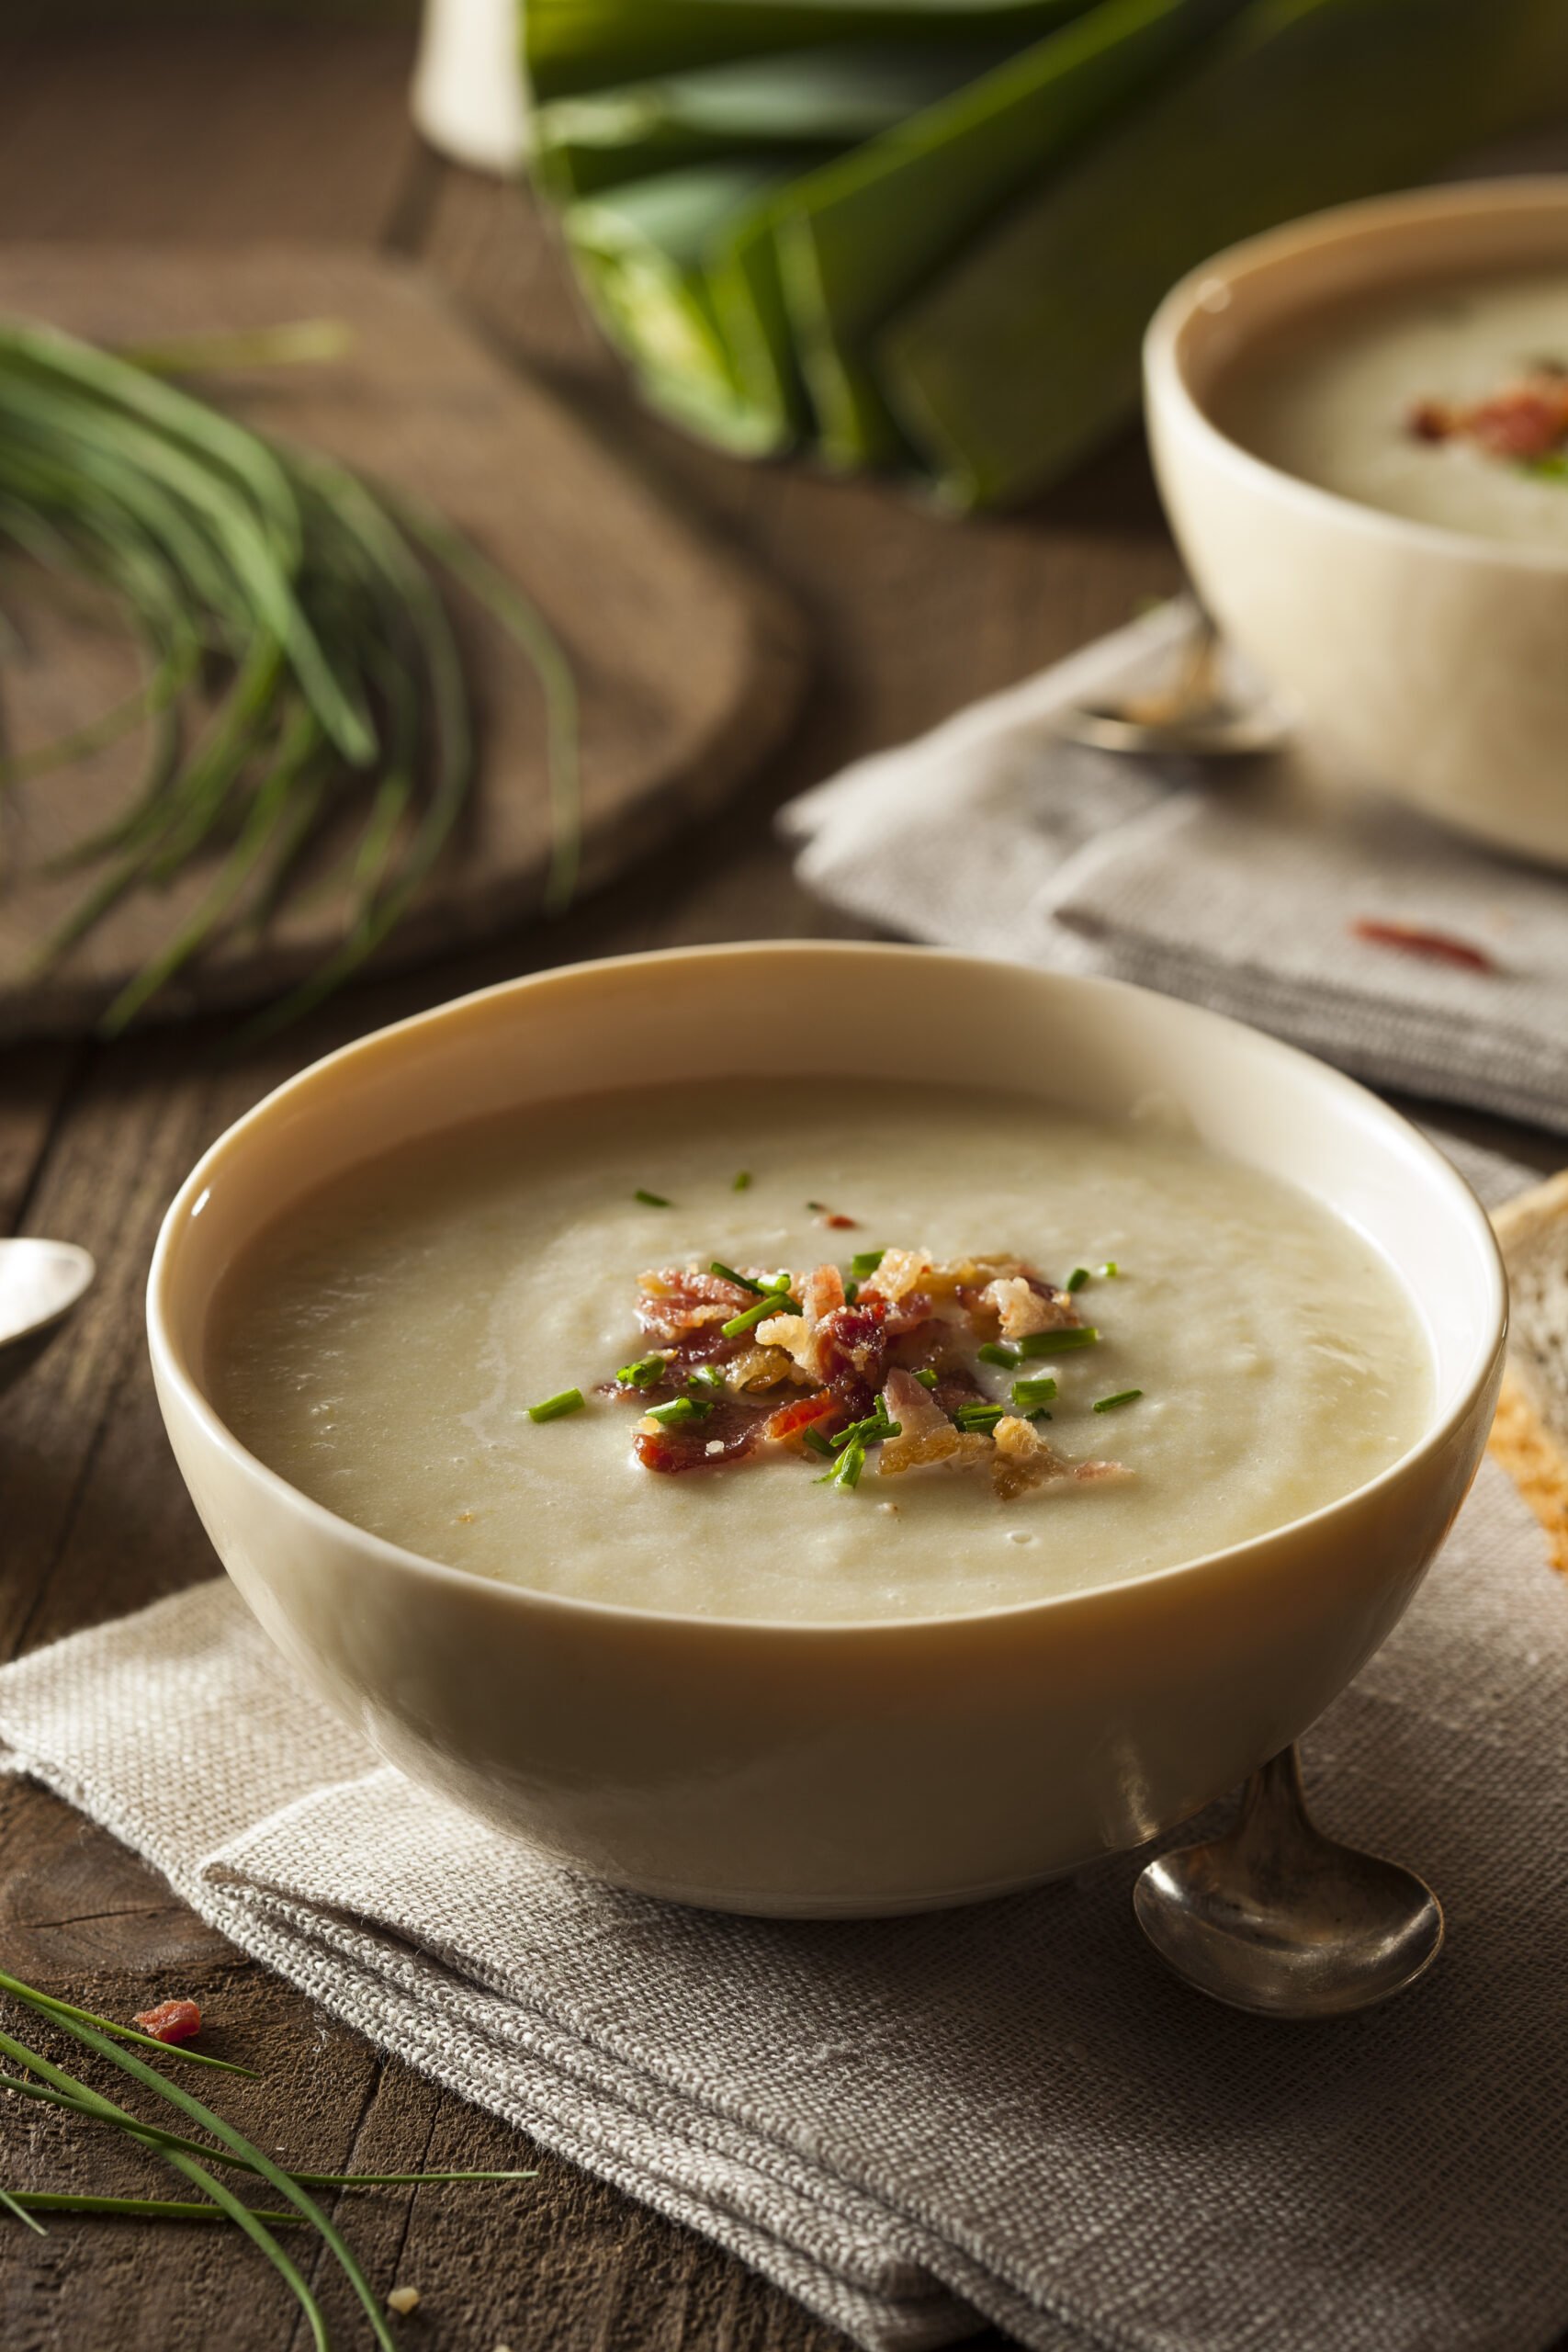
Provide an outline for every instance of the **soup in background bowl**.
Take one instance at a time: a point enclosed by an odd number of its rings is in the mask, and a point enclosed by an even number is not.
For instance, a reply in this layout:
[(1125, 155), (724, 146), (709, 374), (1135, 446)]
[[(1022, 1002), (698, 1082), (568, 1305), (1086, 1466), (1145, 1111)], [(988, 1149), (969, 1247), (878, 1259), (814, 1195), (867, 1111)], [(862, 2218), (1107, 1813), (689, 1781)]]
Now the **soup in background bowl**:
[(1295, 706), (1303, 725), (1350, 774), (1489, 843), (1568, 865), (1568, 175), (1439, 187), (1338, 208), (1235, 246), (1188, 276), (1161, 304), (1145, 343), (1145, 397), (1156, 472), (1167, 512), (1201, 597), (1226, 634)]
[(149, 1317), (158, 1391), (181, 1468), (225, 1566), (299, 1675), (397, 1765), (548, 1851), (615, 1883), (719, 1908), (869, 1914), (981, 1898), (1142, 1841), (1231, 1785), (1315, 1717), (1397, 1620), (1474, 1473), (1500, 1372), (1504, 1291), (1489, 1226), (1460, 1179), (1409, 1126), (1349, 1081), (1247, 1029), (1140, 991), (915, 950), (804, 944), (691, 951), (542, 975), (447, 1006), (346, 1048), (277, 1091), (212, 1148), (168, 1213), (151, 1279)]

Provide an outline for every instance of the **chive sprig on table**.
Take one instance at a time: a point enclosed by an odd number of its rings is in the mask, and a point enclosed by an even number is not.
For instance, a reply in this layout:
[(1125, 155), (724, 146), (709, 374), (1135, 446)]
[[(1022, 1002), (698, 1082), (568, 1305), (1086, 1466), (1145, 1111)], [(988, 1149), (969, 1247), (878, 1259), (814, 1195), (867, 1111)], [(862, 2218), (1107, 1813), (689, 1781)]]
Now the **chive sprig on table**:
[[(275, 2228), (313, 2227), (342, 2269), (362, 2308), (379, 2352), (396, 2352), (395, 2341), (364, 2271), (335, 2223), (308, 2192), (311, 2186), (362, 2188), (435, 2182), (493, 2182), (536, 2177), (532, 2170), (402, 2175), (307, 2174), (287, 2169), (177, 2084), (170, 2081), (123, 2044), (147, 2039), (106, 2018), (61, 2001), (0, 1971), (0, 1992), (90, 2049), (162, 2098), (209, 2136), (206, 2141), (152, 2126), (7, 2032), (0, 2030), (0, 2051), (31, 2080), (0, 2075), (0, 2089), (45, 2099), (85, 2120), (114, 2128), (155, 2154), (201, 2193), (199, 2200), (93, 2197), (73, 2192), (0, 2189), (0, 2205), (40, 2234), (36, 2210), (166, 2220), (230, 2221), (246, 2234), (288, 2286), (306, 2320), (316, 2352), (331, 2352), (325, 2315), (309, 2282), (274, 2234)], [(265, 2181), (284, 2201), (278, 2209), (247, 2206), (212, 2167), (243, 2170)], [(158, 2043), (164, 2055), (219, 2064), (185, 2047)]]
[[(58, 861), (90, 878), (39, 956), (45, 966), (67, 953), (134, 891), (162, 888), (199, 865), (208, 879), (194, 909), (107, 1008), (103, 1026), (118, 1031), (226, 929), (260, 930), (309, 884), (300, 869), (312, 842), (342, 818), (358, 825), (340, 873), (347, 908), (341, 943), (253, 1026), (274, 1029), (320, 1001), (361, 965), (403, 921), (467, 808), (479, 771), (474, 707), (443, 583), (458, 582), (524, 651), (544, 695), (553, 843), (544, 904), (558, 911), (572, 896), (579, 860), (578, 712), (572, 668), (540, 613), (462, 534), (410, 498), (375, 491), (337, 462), (257, 434), (140, 364), (43, 326), (0, 322), (0, 541), (57, 578), (92, 582), (121, 610), (142, 655), (143, 683), (135, 695), (92, 724), (0, 764), (0, 788), (65, 765), (140, 725), (149, 745), (140, 783), (125, 812)], [(243, 362), (301, 356), (299, 342), (243, 337)], [(226, 346), (215, 339), (156, 357), (222, 365)]]

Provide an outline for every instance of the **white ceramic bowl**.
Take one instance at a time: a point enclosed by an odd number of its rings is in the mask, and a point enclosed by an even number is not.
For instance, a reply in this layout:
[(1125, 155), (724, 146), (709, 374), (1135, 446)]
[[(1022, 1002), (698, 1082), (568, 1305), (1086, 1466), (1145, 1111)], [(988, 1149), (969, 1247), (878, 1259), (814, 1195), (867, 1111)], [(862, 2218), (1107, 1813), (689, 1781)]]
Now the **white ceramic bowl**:
[(1286, 474), (1240, 447), (1214, 424), (1206, 406), (1222, 374), (1246, 346), (1326, 302), (1493, 268), (1568, 266), (1568, 175), (1444, 187), (1335, 209), (1236, 245), (1182, 279), (1157, 311), (1145, 344), (1145, 399), (1156, 474), (1172, 526), (1200, 594), (1225, 632), (1296, 705), (1304, 726), (1356, 774), (1483, 841), (1553, 863), (1568, 864), (1568, 507), (1562, 551), (1465, 537), (1369, 508)]
[[(299, 1675), (409, 1774), (596, 1875), (699, 1905), (770, 1914), (870, 1914), (964, 1902), (1017, 1887), (1138, 1843), (1201, 1805), (1306, 1727), (1383, 1639), (1407, 1603), (1472, 1478), (1494, 1410), (1506, 1320), (1505, 1280), (1486, 1217), (1451, 1168), (1408, 1125), (1345, 1077), (1241, 1025), (1138, 989), (897, 946), (801, 944), (709, 948), (568, 968), (482, 992), (364, 1039), (302, 1073), (248, 1114), (202, 1158), (167, 1213), (151, 1274), (148, 1319), (158, 1394), (181, 1470), (224, 1566)], [(1206, 1144), (1303, 1184), (1373, 1238), (1422, 1306), (1438, 1367), (1430, 1428), (1409, 1453), (1367, 1487), (1286, 1529), (1170, 1570), (1036, 1604), (915, 1622), (807, 1625), (685, 1618), (547, 1596), (527, 1589), (529, 1529), (519, 1512), (517, 1585), (479, 1579), (378, 1541), (307, 1499), (246, 1452), (214, 1412), (206, 1384), (209, 1306), (221, 1273), (259, 1227), (337, 1170), (457, 1121), (581, 1089), (744, 1072), (762, 1040), (770, 1070), (911, 1079), (995, 1085), (1113, 1118), (1156, 1096), (1179, 1108)]]

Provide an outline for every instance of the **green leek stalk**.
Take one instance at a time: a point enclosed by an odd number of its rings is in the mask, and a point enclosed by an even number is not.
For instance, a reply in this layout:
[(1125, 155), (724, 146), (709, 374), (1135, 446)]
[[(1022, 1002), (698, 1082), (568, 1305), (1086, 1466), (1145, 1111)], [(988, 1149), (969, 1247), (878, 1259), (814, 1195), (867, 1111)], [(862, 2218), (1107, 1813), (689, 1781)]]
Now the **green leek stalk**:
[(997, 47), (945, 46), (935, 48), (829, 48), (756, 60), (746, 58), (656, 79), (623, 85), (543, 103), (532, 116), (536, 175), (558, 202), (569, 202), (658, 172), (760, 150), (837, 151), (875, 137), (986, 73), (1010, 52)]
[(1324, 205), (1420, 178), (1468, 145), (1568, 104), (1568, 7), (1550, 0), (1254, 0), (1190, 71), (1123, 119), (908, 303), (875, 340), (875, 366), (883, 392), (946, 503), (960, 508), (1013, 501), (1053, 480), (1135, 408), (1140, 331), (1165, 289), (1190, 266), (1239, 237)]
[(986, 40), (1021, 46), (1079, 10), (1086, 0), (528, 0), (524, 14), (525, 54), (530, 88), (537, 102), (730, 60), (837, 44), (968, 45)]
[(780, 276), (800, 365), (817, 417), (819, 449), (829, 463), (844, 466), (893, 461), (908, 450), (863, 356), (876, 329), (1018, 189), (1047, 175), (1062, 157), (1154, 85), (1158, 76), (1238, 8), (1241, 0), (1101, 0), (1099, 6), (954, 94), (786, 189), (770, 209), (769, 223), (780, 251)]
[(789, 445), (800, 428), (799, 399), (788, 354), (782, 300), (765, 260), (737, 267), (729, 232), (799, 170), (799, 156), (699, 164), (629, 184), (570, 207), (562, 219), (585, 295), (607, 334), (636, 365), (646, 398), (677, 423), (742, 455), (763, 455)]

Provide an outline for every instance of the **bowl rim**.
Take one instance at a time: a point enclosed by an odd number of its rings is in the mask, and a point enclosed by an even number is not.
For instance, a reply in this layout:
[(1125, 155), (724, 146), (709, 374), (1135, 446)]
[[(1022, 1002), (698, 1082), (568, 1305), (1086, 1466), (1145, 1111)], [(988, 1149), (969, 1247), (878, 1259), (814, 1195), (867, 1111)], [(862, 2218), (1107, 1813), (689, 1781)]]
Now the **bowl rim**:
[(1145, 331), (1142, 356), (1145, 404), (1151, 419), (1160, 412), (1199, 444), (1208, 459), (1298, 508), (1368, 536), (1398, 542), (1457, 562), (1513, 568), (1555, 579), (1568, 574), (1568, 549), (1457, 530), (1385, 510), (1307, 481), (1254, 453), (1217, 424), (1191, 388), (1180, 345), (1189, 322), (1213, 307), (1201, 298), (1239, 276), (1288, 266), (1292, 260), (1365, 232), (1436, 220), (1562, 215), (1568, 229), (1568, 172), (1503, 176), (1414, 188), (1326, 208), (1228, 245), (1184, 275), (1163, 298)]
[[(784, 1637), (810, 1642), (930, 1634), (934, 1628), (976, 1625), (1038, 1611), (1097, 1604), (1135, 1589), (1164, 1585), (1229, 1564), (1325, 1521), (1418, 1473), (1426, 1459), (1441, 1452), (1491, 1381), (1506, 1344), (1508, 1286), (1501, 1253), (1486, 1211), (1456, 1167), (1407, 1119), (1369, 1089), (1323, 1059), (1234, 1017), (1116, 978), (1066, 973), (914, 944), (852, 940), (782, 939), (705, 944), (577, 960), (482, 987), (369, 1031), (309, 1063), (253, 1104), (207, 1147), (164, 1212), (152, 1259), (145, 1294), (149, 1349), (159, 1388), (166, 1384), (229, 1463), (327, 1532), (348, 1535), (379, 1565), (496, 1598), (502, 1607), (705, 1634)], [(1103, 995), (1165, 1005), (1213, 1034), (1253, 1040), (1350, 1104), (1370, 1107), (1375, 1122), (1416, 1147), (1462, 1222), (1480, 1238), (1491, 1279), (1491, 1312), (1470, 1369), (1452, 1402), (1404, 1451), (1375, 1476), (1311, 1511), (1238, 1542), (1153, 1569), (1030, 1600), (903, 1617), (807, 1620), (696, 1613), (556, 1593), (443, 1563), (378, 1535), (318, 1502), (247, 1449), (219, 1413), (173, 1340), (168, 1296), (179, 1233), (195, 1213), (218, 1163), (322, 1072), (389, 1041), (438, 1026), (468, 1007), (515, 996), (582, 974), (628, 973), (738, 956), (908, 960), (963, 972), (1006, 969), (1071, 994)]]

